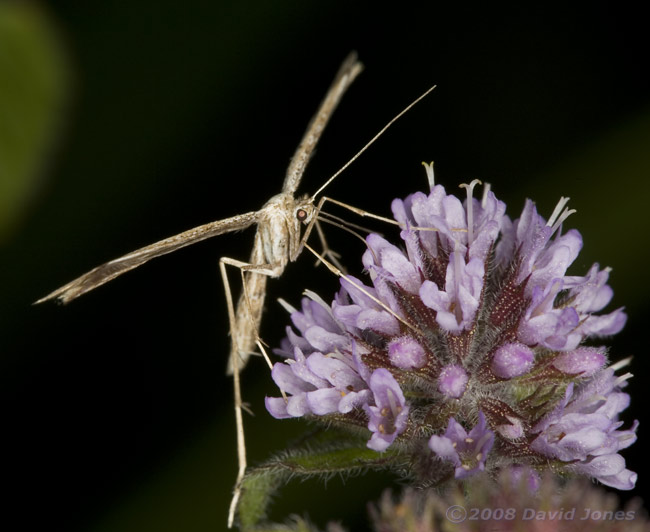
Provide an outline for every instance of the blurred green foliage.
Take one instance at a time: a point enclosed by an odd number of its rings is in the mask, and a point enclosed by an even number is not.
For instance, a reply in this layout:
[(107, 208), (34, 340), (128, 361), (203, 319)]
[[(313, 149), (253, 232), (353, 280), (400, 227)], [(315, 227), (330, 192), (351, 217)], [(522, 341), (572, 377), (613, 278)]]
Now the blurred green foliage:
[(52, 150), (57, 131), (61, 124), (63, 109), (69, 87), (69, 73), (60, 41), (49, 19), (36, 4), (25, 2), (1, 2), (0, 7), (0, 244), (26, 213), (26, 207), (39, 188), (39, 181), (45, 175), (46, 163)]

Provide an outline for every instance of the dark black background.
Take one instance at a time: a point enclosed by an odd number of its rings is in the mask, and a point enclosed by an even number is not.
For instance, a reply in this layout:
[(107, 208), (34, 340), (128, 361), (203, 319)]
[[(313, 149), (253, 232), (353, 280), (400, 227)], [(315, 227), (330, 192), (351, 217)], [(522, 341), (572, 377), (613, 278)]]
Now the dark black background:
[[(30, 306), (31, 302), (92, 267), (138, 247), (199, 224), (258, 208), (280, 188), (288, 160), (344, 56), (356, 49), (366, 68), (340, 105), (305, 176), (301, 191), (313, 191), (409, 102), (434, 83), (438, 88), (395, 126), (331, 186), (326, 194), (378, 214), (389, 215), (390, 200), (427, 187), (421, 161), (436, 160), (437, 180), (452, 189), (477, 177), (490, 183), (515, 217), (528, 196), (547, 217), (560, 196), (570, 196), (577, 212), (567, 224), (582, 232), (586, 245), (574, 268), (580, 275), (595, 261), (613, 267), (614, 306), (626, 305), (631, 316), (627, 328), (611, 344), (613, 361), (633, 353), (632, 405), (624, 419), (644, 418), (645, 320), (648, 315), (647, 250), (648, 145), (650, 126), (646, 33), (641, 14), (619, 4), (603, 2), (538, 7), (500, 4), (398, 3), (384, 9), (371, 2), (186, 2), (56, 2), (46, 8), (68, 51), (73, 86), (67, 118), (57, 140), (57, 151), (22, 223), (2, 249), (1, 373), (8, 480), (26, 529), (37, 520), (51, 530), (223, 530), (236, 467), (231, 381), (223, 374), (230, 341), (217, 260), (221, 255), (247, 259), (253, 231), (222, 237), (153, 262), (66, 307)], [(309, 483), (288, 489), (280, 498), (276, 517), (308, 511), (322, 526), (326, 518), (341, 519), (355, 530), (361, 530), (366, 501), (377, 497), (385, 485), (374, 479)], [(272, 421), (263, 408), (263, 395), (276, 393), (263, 362), (255, 359), (244, 375), (244, 394), (256, 416), (246, 418), (251, 463), (262, 460), (301, 431), (301, 423)], [(306, 254), (277, 281), (271, 281), (262, 335), (271, 346), (277, 345), (289, 320), (274, 299), (281, 296), (297, 305), (303, 288), (315, 289), (328, 299), (338, 282)], [(639, 443), (625, 453), (630, 468), (641, 473), (636, 493), (647, 493), (642, 424)], [(350, 270), (360, 264), (361, 247), (351, 238), (332, 236)]]

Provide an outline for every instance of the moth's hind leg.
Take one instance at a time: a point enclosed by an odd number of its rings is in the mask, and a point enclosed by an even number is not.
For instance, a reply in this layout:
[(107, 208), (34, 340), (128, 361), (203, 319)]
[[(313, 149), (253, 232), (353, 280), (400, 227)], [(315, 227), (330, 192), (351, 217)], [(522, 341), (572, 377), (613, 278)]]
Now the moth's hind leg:
[[(222, 257), (219, 264), (226, 298), (232, 346), (228, 366), (228, 373), (233, 374), (234, 402), (237, 438), (238, 472), (228, 516), (228, 528), (232, 527), (237, 506), (241, 493), (241, 484), (245, 474), (247, 463), (242, 410), (246, 409), (241, 394), (240, 370), (244, 367), (256, 344), (270, 368), (272, 365), (259, 334), (259, 327), (266, 291), (266, 281), (269, 276), (277, 274), (273, 265), (265, 264), (252, 264), (226, 257)], [(235, 312), (231, 288), (226, 269), (226, 265), (235, 267), (239, 269), (242, 281), (242, 292)]]
[(231, 336), (232, 345), (231, 354), (235, 353), (228, 362), (232, 364), (233, 385), (234, 393), (234, 403), (236, 426), (237, 452), (238, 458), (238, 473), (229, 510), (228, 519), (228, 528), (232, 527), (234, 521), (234, 517), (241, 491), (241, 483), (245, 473), (247, 464), (246, 457), (245, 437), (243, 423), (241, 390), (239, 370), (239, 365), (240, 359), (236, 336), (234, 332), (236, 328), (236, 321), (232, 294), (226, 270), (227, 261), (222, 258), (219, 263), (220, 270), (225, 292)]

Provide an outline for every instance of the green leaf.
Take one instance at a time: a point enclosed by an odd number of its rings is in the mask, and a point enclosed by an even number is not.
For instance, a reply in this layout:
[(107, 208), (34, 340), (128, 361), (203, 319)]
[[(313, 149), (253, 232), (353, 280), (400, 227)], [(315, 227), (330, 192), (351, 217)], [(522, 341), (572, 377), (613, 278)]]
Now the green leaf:
[[(310, 437), (303, 446), (286, 451), (272, 458), (260, 466), (250, 470), (246, 475), (242, 484), (242, 495), (238, 510), (241, 529), (245, 531), (257, 531), (288, 530), (272, 524), (263, 524), (267, 508), (274, 493), (289, 480), (296, 477), (322, 476), (326, 478), (334, 474), (351, 474), (388, 468), (398, 461), (398, 453), (390, 450), (381, 454), (366, 447), (367, 438), (351, 437), (349, 433), (341, 433), (331, 428), (315, 437)], [(289, 528), (289, 530), (309, 530), (309, 528)], [(302, 522), (301, 526), (309, 526)]]

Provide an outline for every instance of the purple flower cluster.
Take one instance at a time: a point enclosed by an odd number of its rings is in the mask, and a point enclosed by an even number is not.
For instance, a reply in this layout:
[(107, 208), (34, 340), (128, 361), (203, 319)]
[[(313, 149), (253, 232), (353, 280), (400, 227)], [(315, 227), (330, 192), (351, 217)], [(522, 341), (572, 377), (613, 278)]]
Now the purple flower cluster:
[(620, 489), (632, 489), (637, 475), (627, 469), (619, 451), (635, 441), (638, 422), (624, 431), (618, 414), (628, 406), (629, 396), (621, 391), (630, 375), (614, 375), (624, 363), (607, 367), (606, 348), (583, 345), (585, 340), (618, 333), (627, 319), (622, 309), (597, 315), (612, 299), (613, 291), (607, 284), (609, 269), (594, 265), (584, 277), (565, 274), (583, 246), (580, 234), (573, 229), (562, 234), (561, 225), (571, 213), (563, 197), (548, 221), (542, 218), (531, 201), (527, 201), (520, 217), (512, 221), (505, 213), (505, 206), (486, 186), (481, 201), (473, 197), (476, 181), (465, 186), (468, 198), (463, 202), (437, 184), (429, 194), (417, 193), (392, 203), (393, 215), (401, 227), (402, 249), (377, 235), (369, 235), (362, 261), (372, 285), (348, 275), (341, 279), (341, 288), (330, 305), (309, 291), (300, 311), (291, 308), (292, 326), (278, 353), (286, 359), (273, 367), (272, 377), (287, 398), (266, 398), (267, 409), (275, 418), (308, 417), (351, 426), (366, 426), (371, 434), (368, 445), (372, 450), (414, 454), (414, 476), (429, 484), (453, 477), (462, 479), (479, 471), (521, 467), (583, 474)]

